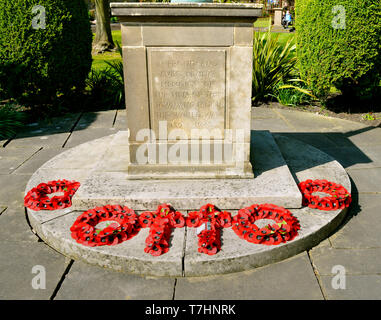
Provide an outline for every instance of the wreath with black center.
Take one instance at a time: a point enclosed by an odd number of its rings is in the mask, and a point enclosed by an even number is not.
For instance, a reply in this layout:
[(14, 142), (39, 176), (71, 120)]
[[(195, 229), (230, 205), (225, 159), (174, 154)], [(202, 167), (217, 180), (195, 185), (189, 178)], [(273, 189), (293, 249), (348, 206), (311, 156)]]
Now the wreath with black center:
[[(300, 225), (296, 217), (292, 215), (290, 211), (282, 207), (271, 204), (261, 204), (263, 205), (253, 204), (254, 205), (239, 210), (237, 215), (233, 217), (232, 226), (233, 231), (242, 239), (255, 244), (274, 245), (289, 241), (295, 238), (300, 228)], [(256, 223), (263, 219), (269, 219), (274, 221), (274, 224), (269, 224), (260, 228)]]
[[(140, 229), (140, 225), (138, 222), (138, 217), (132, 209), (118, 205), (107, 205), (102, 207), (97, 207), (86, 211), (79, 216), (71, 227), (70, 229), (72, 238), (83, 245), (92, 247), (96, 246), (115, 245), (130, 239), (138, 233)], [(96, 226), (104, 221), (110, 223), (103, 229)]]
[[(300, 182), (298, 186), (303, 196), (302, 205), (312, 208), (327, 211), (342, 209), (350, 206), (352, 200), (351, 195), (342, 185), (327, 181), (328, 180), (313, 180), (309, 179), (305, 181)], [(321, 197), (318, 195), (314, 195), (318, 192), (327, 194), (330, 196)]]
[[(62, 179), (64, 180), (50, 181), (46, 183), (41, 183), (36, 187), (27, 192), (24, 198), (24, 203), (25, 207), (35, 211), (44, 210), (52, 210), (63, 209), (72, 206), (72, 198), (75, 193), (79, 187), (81, 183), (74, 181), (70, 181)], [(63, 195), (56, 195), (49, 197), (48, 195), (54, 193), (63, 193)]]

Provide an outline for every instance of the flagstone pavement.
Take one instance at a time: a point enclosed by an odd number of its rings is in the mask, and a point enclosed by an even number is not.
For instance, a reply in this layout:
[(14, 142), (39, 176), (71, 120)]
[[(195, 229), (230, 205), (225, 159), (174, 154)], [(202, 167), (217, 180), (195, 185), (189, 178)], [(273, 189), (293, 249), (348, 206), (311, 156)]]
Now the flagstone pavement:
[[(31, 232), (23, 205), (23, 195), (27, 182), (31, 176), (43, 163), (67, 149), (82, 143), (126, 129), (125, 110), (114, 110), (92, 113), (74, 114), (42, 123), (32, 123), (13, 139), (0, 141), (0, 300), (23, 299), (179, 299), (203, 300), (236, 299), (381, 299), (381, 212), (379, 208), (381, 201), (381, 128), (370, 127), (362, 124), (298, 111), (257, 107), (252, 111), (252, 130), (266, 130), (304, 141), (328, 153), (340, 162), (347, 171), (352, 181), (353, 204), (347, 217), (340, 227), (328, 238), (315, 247), (289, 259), (245, 272), (214, 276), (186, 278), (166, 278), (146, 277), (115, 272), (68, 259), (48, 246)], [(32, 282), (40, 267), (46, 271), (46, 289), (33, 289)], [(343, 286), (338, 288), (337, 270), (345, 271), (345, 280), (339, 283)]]

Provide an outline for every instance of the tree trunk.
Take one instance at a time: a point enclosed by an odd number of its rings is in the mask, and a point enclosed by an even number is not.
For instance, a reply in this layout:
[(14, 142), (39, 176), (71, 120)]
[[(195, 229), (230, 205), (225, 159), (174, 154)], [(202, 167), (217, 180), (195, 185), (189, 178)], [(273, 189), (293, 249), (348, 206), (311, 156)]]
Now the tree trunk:
[(93, 44), (93, 53), (96, 54), (102, 53), (106, 51), (112, 51), (115, 47), (112, 37), (110, 22), (110, 13), (109, 0), (95, 0), (96, 20), (96, 27), (95, 38)]

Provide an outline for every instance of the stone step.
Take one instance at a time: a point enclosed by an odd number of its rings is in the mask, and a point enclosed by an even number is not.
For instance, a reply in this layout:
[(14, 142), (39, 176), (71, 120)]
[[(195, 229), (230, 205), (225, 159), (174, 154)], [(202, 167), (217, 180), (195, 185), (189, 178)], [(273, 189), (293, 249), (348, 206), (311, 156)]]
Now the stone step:
[[(119, 198), (108, 198), (108, 204), (116, 204), (124, 199), (120, 188), (129, 184), (128, 180), (118, 181), (115, 176), (106, 181), (106, 176), (95, 179), (95, 161), (90, 164), (79, 157), (88, 156), (93, 148), (97, 146), (97, 151), (101, 150), (100, 146), (110, 143), (110, 137), (105, 137), (71, 149), (49, 161), (34, 174), (28, 183), (26, 191), (40, 183), (56, 179), (73, 179), (83, 183), (75, 195), (77, 205), (67, 209), (52, 211), (34, 211), (27, 209), (29, 221), (35, 232), (49, 245), (66, 256), (100, 266), (131, 273), (159, 276), (196, 276), (235, 272), (246, 270), (285, 259), (313, 247), (332, 233), (345, 217), (346, 209), (327, 212), (308, 208), (289, 209), (300, 222), (301, 229), (293, 240), (275, 246), (271, 246), (248, 243), (237, 236), (230, 227), (222, 230), (222, 248), (216, 255), (210, 256), (198, 252), (196, 230), (188, 227), (173, 230), (169, 252), (158, 257), (154, 257), (144, 252), (145, 240), (148, 234), (148, 229), (142, 229), (135, 237), (116, 246), (88, 247), (77, 243), (71, 236), (70, 228), (78, 216), (85, 210), (92, 208), (101, 191), (112, 194), (116, 193)], [(296, 182), (308, 179), (325, 179), (341, 184), (350, 192), (351, 186), (349, 178), (342, 166), (325, 153), (300, 141), (275, 134), (277, 145), (269, 132), (253, 132), (252, 139), (256, 176), (255, 180), (262, 182), (264, 199), (269, 199), (265, 191), (271, 191), (273, 186), (282, 185), (282, 181), (289, 181), (291, 190), (296, 186)], [(159, 183), (155, 186), (151, 181), (147, 190), (156, 191), (147, 198), (145, 189), (136, 190), (132, 188), (123, 190), (134, 194), (124, 194), (126, 199), (136, 199), (127, 201), (134, 210), (156, 210), (153, 198), (165, 200), (169, 193), (163, 196)], [(221, 210), (230, 201), (234, 209), (239, 209), (253, 203), (241, 202), (234, 202), (232, 198), (228, 199), (218, 198), (227, 187), (219, 181), (211, 189), (203, 188), (206, 200), (213, 200), (212, 195), (222, 202)], [(179, 194), (186, 189), (177, 188), (174, 182), (169, 182), (171, 187), (166, 192), (173, 191), (171, 200), (175, 200), (192, 210), (197, 210), (201, 206), (195, 206), (195, 201)], [(227, 188), (233, 192), (236, 200), (243, 195), (251, 196), (247, 189), (247, 185), (236, 185), (232, 182)], [(87, 198), (79, 206), (78, 195), (83, 187), (90, 186), (88, 180), (98, 182), (97, 189), (86, 188)], [(289, 189), (279, 190), (276, 204), (286, 201)], [(201, 193), (194, 192), (196, 180), (189, 180), (190, 187), (185, 190), (189, 193), (201, 197)], [(254, 201), (261, 204), (267, 201), (256, 197)], [(280, 197), (281, 191), (285, 192), (284, 199)], [(251, 192), (258, 191), (251, 185)], [(236, 210), (230, 210), (233, 216)], [(197, 187), (204, 187), (201, 183)], [(271, 172), (272, 178), (268, 179)], [(183, 214), (188, 214), (184, 209)]]
[[(300, 208), (302, 197), (291, 173), (281, 153), (270, 132), (266, 131), (253, 131), (251, 139), (251, 154), (255, 154), (252, 160), (255, 178), (247, 179), (174, 179), (128, 180), (129, 172), (119, 169), (113, 163), (115, 156), (110, 156), (111, 161), (108, 167), (103, 164), (102, 170), (97, 169), (81, 182), (81, 187), (73, 198), (73, 205), (76, 210), (82, 210), (111, 203), (125, 205), (137, 210), (155, 210), (161, 203), (168, 203), (178, 210), (195, 210), (207, 203), (212, 203), (224, 210), (235, 210), (256, 203), (271, 203), (288, 208)], [(106, 155), (115, 155), (120, 149), (119, 145), (114, 145), (115, 150), (107, 150)], [(76, 157), (80, 158), (86, 156), (86, 151), (83, 147)], [(97, 149), (101, 150), (105, 148), (99, 139)]]

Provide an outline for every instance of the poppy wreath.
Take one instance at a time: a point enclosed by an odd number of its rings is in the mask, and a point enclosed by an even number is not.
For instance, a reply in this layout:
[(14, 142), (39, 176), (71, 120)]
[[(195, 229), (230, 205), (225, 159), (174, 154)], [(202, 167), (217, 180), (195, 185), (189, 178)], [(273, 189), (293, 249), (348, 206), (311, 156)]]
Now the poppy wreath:
[(202, 206), (199, 211), (190, 212), (186, 219), (186, 225), (189, 227), (199, 227), (205, 225), (204, 229), (198, 234), (198, 252), (203, 253), (210, 255), (216, 254), (221, 248), (221, 239), (220, 232), (221, 228), (231, 227), (232, 221), (231, 214), (228, 212), (222, 211), (212, 204), (207, 204)]
[[(37, 187), (33, 188), (28, 192), (24, 198), (24, 203), (25, 207), (35, 211), (44, 210), (52, 210), (63, 209), (72, 206), (72, 198), (75, 193), (79, 187), (81, 183), (74, 181), (70, 181), (62, 179), (64, 180), (50, 181), (47, 183), (40, 183)], [(50, 198), (48, 194), (56, 193), (57, 192), (63, 192), (63, 196), (54, 196)]]
[(146, 244), (144, 251), (154, 256), (159, 256), (169, 251), (169, 241), (173, 228), (180, 228), (184, 227), (185, 223), (185, 219), (181, 213), (177, 211), (171, 206), (167, 204), (163, 204), (158, 206), (157, 210), (153, 212), (144, 212), (139, 215), (139, 223), (141, 227), (146, 228), (150, 228), (148, 237), (147, 237), (145, 242)]
[[(296, 217), (292, 215), (290, 211), (282, 207), (271, 204), (261, 204), (263, 205), (253, 204), (254, 205), (239, 210), (237, 215), (232, 218), (232, 229), (240, 238), (252, 243), (268, 245), (275, 245), (292, 240), (297, 235), (300, 228), (300, 225)], [(268, 224), (260, 229), (255, 223), (262, 219), (270, 219), (275, 221), (273, 225)]]
[[(82, 213), (76, 220), (70, 229), (72, 238), (83, 245), (91, 247), (109, 245), (115, 245), (130, 239), (138, 233), (140, 229), (140, 225), (138, 221), (138, 217), (132, 209), (118, 205), (105, 205), (107, 206), (93, 208)], [(103, 229), (96, 228), (98, 224), (106, 221), (111, 223)]]
[[(340, 209), (343, 209), (349, 206), (352, 200), (351, 195), (342, 185), (327, 181), (328, 180), (313, 180), (309, 179), (305, 181), (300, 182), (298, 186), (303, 196), (302, 205), (321, 210), (328, 211)], [(325, 193), (331, 196), (322, 197), (312, 194), (316, 192), (320, 192)]]

